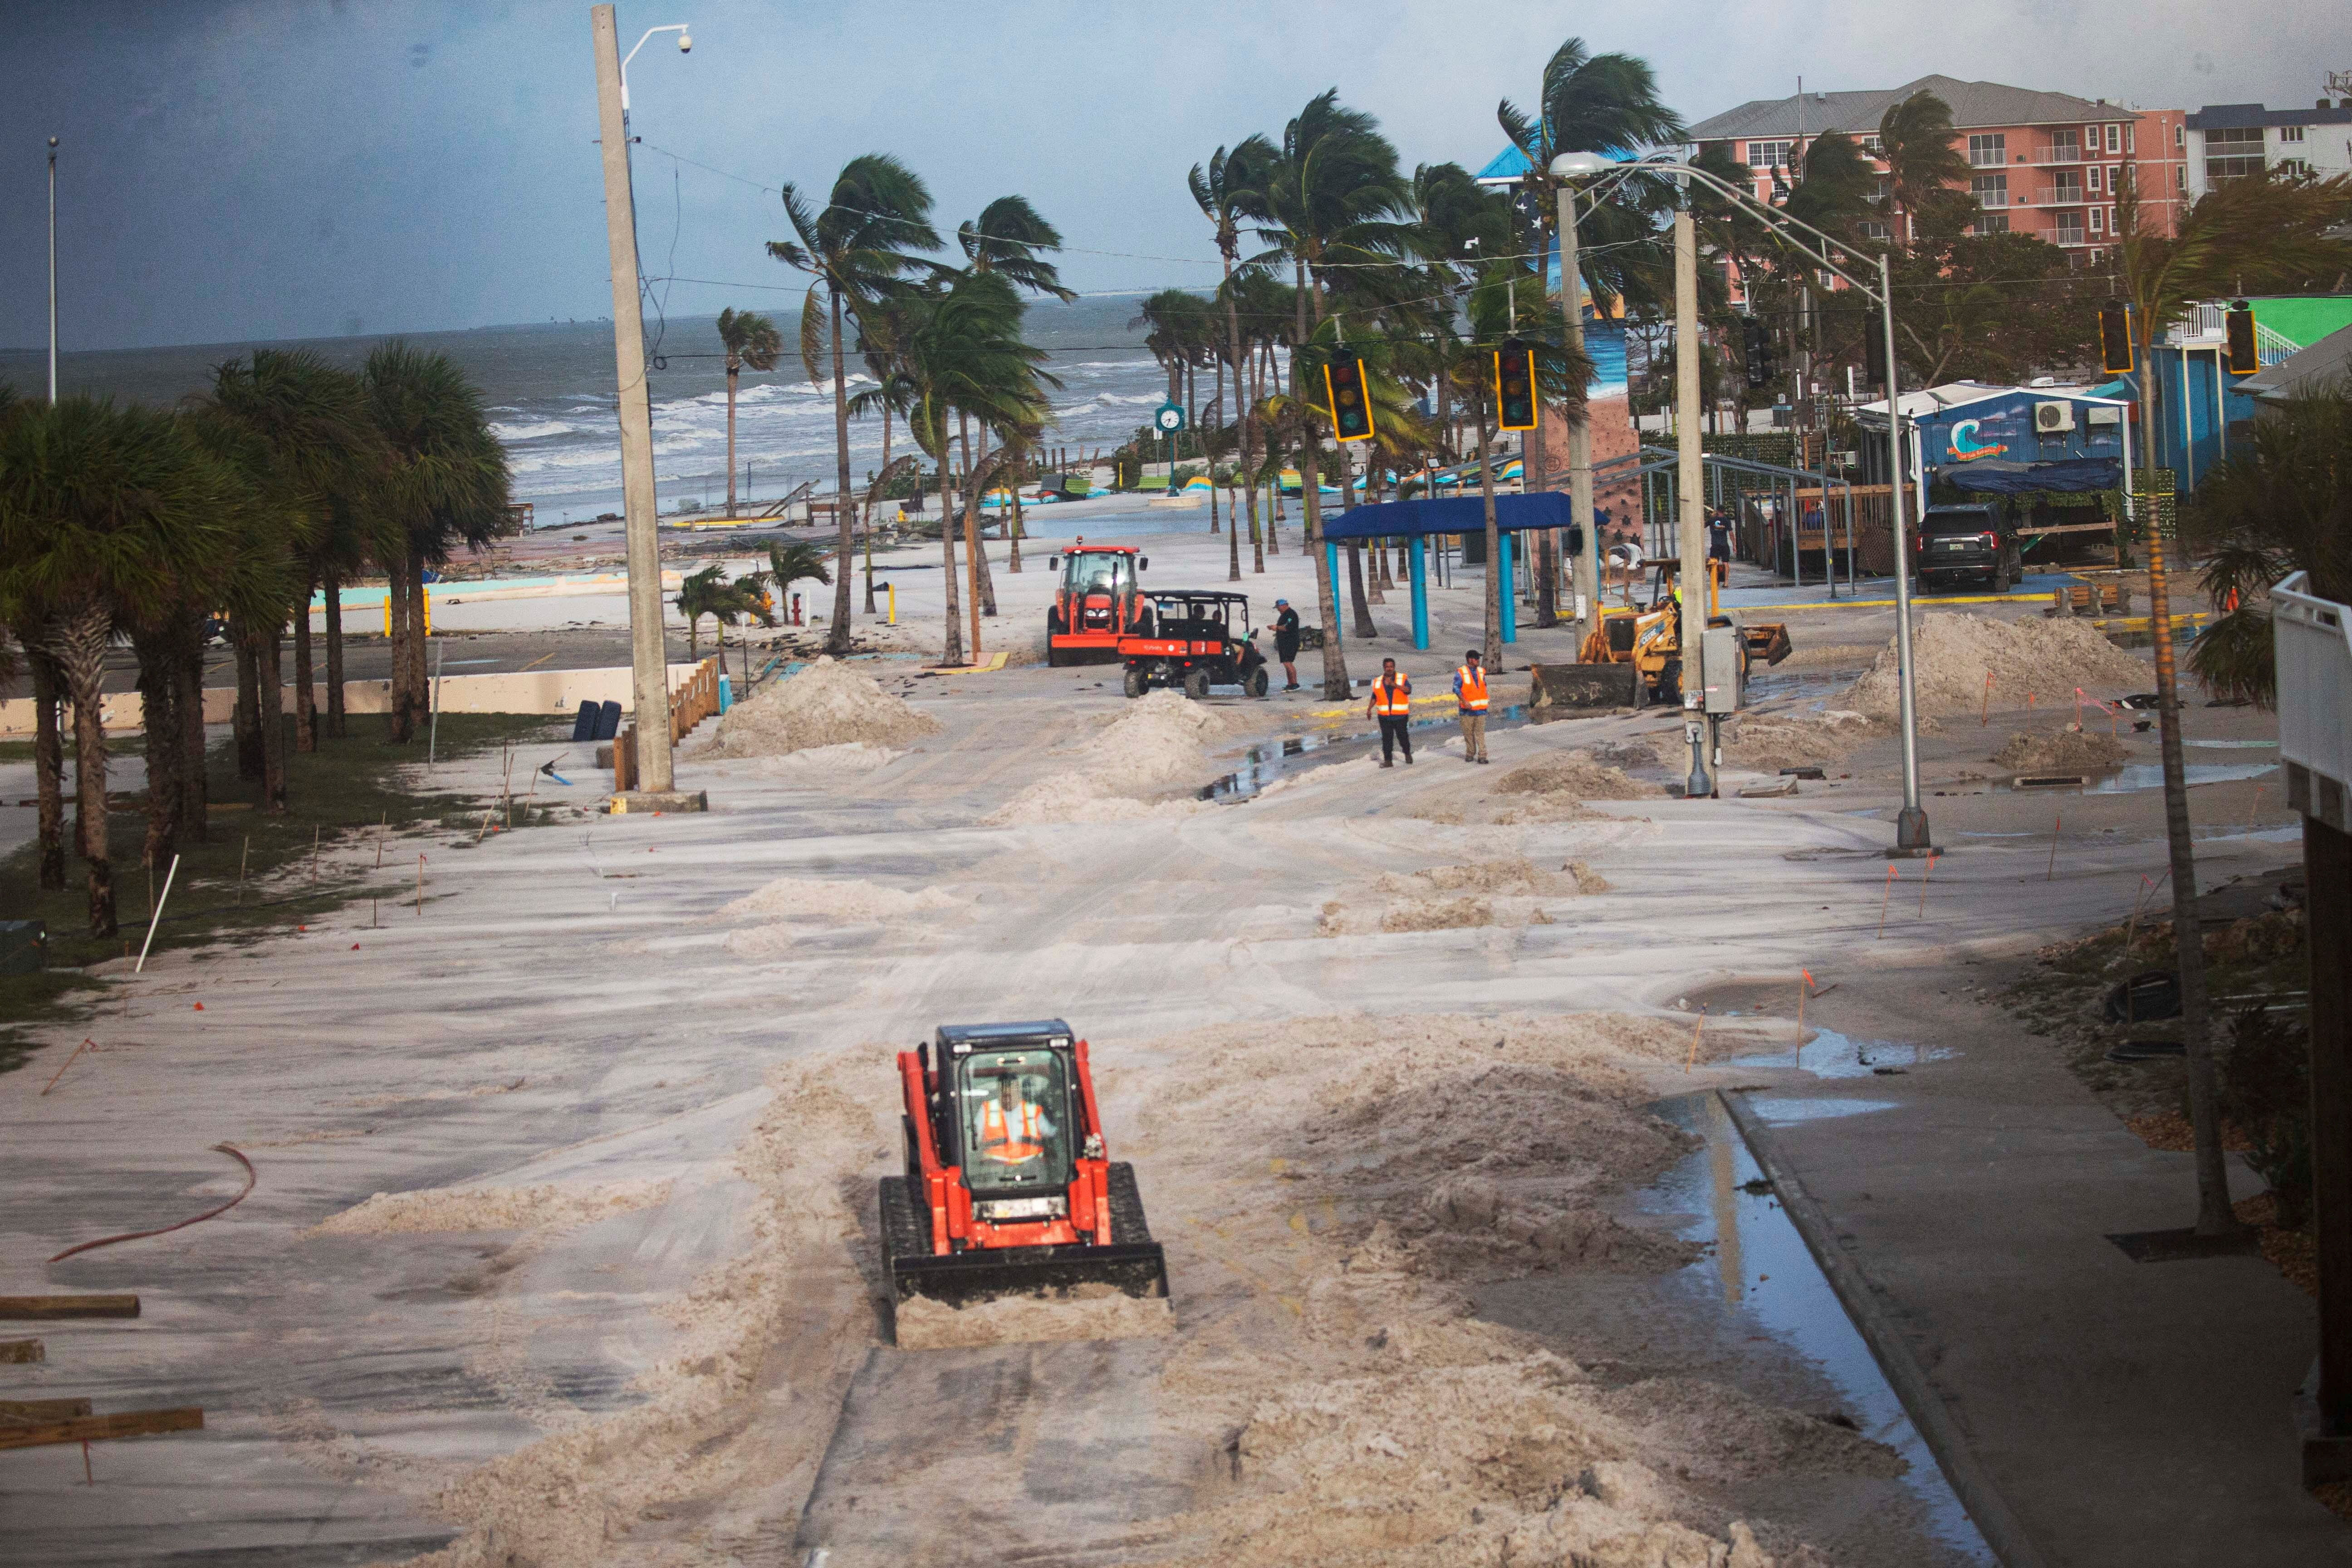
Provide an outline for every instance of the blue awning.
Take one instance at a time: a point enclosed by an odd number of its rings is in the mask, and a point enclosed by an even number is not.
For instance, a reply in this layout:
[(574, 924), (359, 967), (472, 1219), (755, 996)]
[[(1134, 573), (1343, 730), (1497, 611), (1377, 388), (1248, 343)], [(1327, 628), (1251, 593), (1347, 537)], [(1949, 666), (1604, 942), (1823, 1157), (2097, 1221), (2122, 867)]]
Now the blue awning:
[[(1484, 498), (1465, 497), (1399, 501), (1356, 507), (1338, 514), (1324, 514), (1323, 535), (1330, 540), (1484, 532)], [(1573, 527), (1570, 496), (1561, 491), (1540, 491), (1527, 494), (1496, 496), (1494, 500), (1498, 531), (1507, 531)]]
[(1933, 469), (1933, 478), (1961, 490), (1993, 494), (2012, 495), (2040, 491), (2074, 492), (2117, 489), (2122, 484), (2122, 464), (2115, 458), (2089, 458), (2038, 462), (2010, 463), (1989, 459)]

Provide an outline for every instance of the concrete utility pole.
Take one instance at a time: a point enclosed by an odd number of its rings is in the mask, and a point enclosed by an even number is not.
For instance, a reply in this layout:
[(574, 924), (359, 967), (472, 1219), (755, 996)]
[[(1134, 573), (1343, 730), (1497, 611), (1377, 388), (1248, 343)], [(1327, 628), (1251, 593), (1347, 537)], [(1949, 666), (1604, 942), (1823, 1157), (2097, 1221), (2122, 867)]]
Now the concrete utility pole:
[(1685, 798), (1706, 798), (1714, 793), (1703, 710), (1705, 681), (1701, 663), (1707, 605), (1702, 437), (1700, 427), (1701, 384), (1695, 226), (1685, 190), (1685, 199), (1675, 212), (1673, 233), (1675, 300), (1677, 492), (1679, 512), (1681, 691), (1691, 755)]
[[(1587, 635), (1598, 626), (1600, 610), (1600, 542), (1595, 522), (1590, 419), (1588, 407), (1580, 400), (1570, 416), (1567, 430), (1572, 519), (1586, 541), (1573, 574), (1577, 592), (1582, 596), (1585, 608), (1582, 625)], [(1574, 356), (1582, 356), (1587, 346), (1580, 306), (1580, 266), (1575, 207), (1575, 185), (1566, 181), (1559, 182), (1558, 226), (1562, 279), (1562, 302), (1567, 342)]]
[(623, 469), (636, 752), (636, 795), (661, 795), (674, 791), (670, 705), (667, 693), (663, 595), (656, 540), (657, 517), (629, 157), (614, 5), (596, 5), (592, 15), (610, 259)]

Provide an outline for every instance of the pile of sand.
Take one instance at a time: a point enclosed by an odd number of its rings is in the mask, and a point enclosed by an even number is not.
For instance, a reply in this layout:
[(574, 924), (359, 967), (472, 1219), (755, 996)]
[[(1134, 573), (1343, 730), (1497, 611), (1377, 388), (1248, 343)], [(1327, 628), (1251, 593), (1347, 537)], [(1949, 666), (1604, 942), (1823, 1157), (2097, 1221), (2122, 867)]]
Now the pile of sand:
[(1170, 1335), (1176, 1331), (1176, 1319), (1169, 1299), (1130, 1297), (1111, 1285), (1080, 1285), (1055, 1298), (1015, 1297), (954, 1307), (919, 1296), (897, 1305), (894, 1311), (895, 1341), (901, 1349), (932, 1349), (1028, 1342), (1067, 1342)]
[[(683, 1502), (745, 1496), (771, 1487), (805, 1497), (853, 1374), (872, 1342), (873, 1317), (855, 1249), (863, 1246), (861, 1221), (844, 1201), (847, 1180), (895, 1154), (895, 1102), (887, 1047), (870, 1046), (803, 1057), (770, 1073), (771, 1103), (737, 1153), (738, 1173), (756, 1188), (751, 1248), (698, 1279), (661, 1313), (678, 1332), (661, 1363), (636, 1381), (646, 1401), (612, 1415), (579, 1423), (472, 1470), (428, 1500), (464, 1532), (445, 1550), (408, 1561), (407, 1568), (485, 1568), (491, 1563), (635, 1564), (653, 1560), (630, 1536)], [(747, 1402), (757, 1396), (758, 1420), (746, 1422)]]
[(715, 758), (768, 756), (860, 742), (878, 746), (901, 746), (939, 730), (939, 723), (841, 662), (822, 656), (793, 677), (769, 687), (721, 717), (715, 741), (705, 755)]
[(1064, 763), (1055, 773), (1027, 787), (985, 819), (986, 826), (1003, 826), (1035, 822), (1095, 822), (1125, 820), (1169, 809), (1188, 813), (1197, 803), (1182, 801), (1163, 802), (1157, 808), (1142, 797), (1161, 793), (1201, 774), (1203, 747), (1227, 734), (1227, 721), (1218, 710), (1171, 689), (1149, 692), (1091, 739), (1056, 758)]
[(1862, 742), (1890, 731), (1885, 723), (1852, 710), (1741, 715), (1724, 728), (1722, 743), (1726, 765), (1773, 773), (1783, 768), (1831, 764), (1843, 760)]
[[(1992, 677), (1991, 707), (2022, 709), (2030, 692), (2044, 705), (2068, 703), (2076, 686), (2098, 695), (2146, 689), (2152, 678), (2149, 665), (2115, 645), (2087, 623), (2071, 617), (2007, 621), (1971, 614), (1939, 613), (1927, 616), (1914, 636), (1915, 694), (1919, 711), (1927, 715), (1977, 712), (1985, 705), (1987, 675)], [(1892, 638), (1850, 692), (1853, 707), (1871, 717), (1892, 720), (1899, 716), (1898, 661)]]
[(2063, 731), (2041, 733), (2015, 732), (1990, 760), (2004, 767), (2025, 773), (2085, 771), (2113, 767), (2129, 758), (2130, 749), (2112, 736), (2093, 731)]
[(1570, 752), (1529, 762), (1504, 774), (1493, 786), (1495, 795), (1565, 796), (1576, 800), (1619, 800), (1654, 797), (1664, 793), (1660, 786), (1630, 778), (1620, 768), (1601, 763), (1590, 752)]
[(451, 1188), (375, 1194), (362, 1204), (324, 1219), (304, 1234), (316, 1237), (510, 1230), (566, 1230), (653, 1206), (668, 1199), (670, 1182), (635, 1181), (595, 1185), (550, 1184), (513, 1188)]
[(1602, 1015), (1562, 1017), (1311, 1017), (1194, 1030), (1129, 1056), (1118, 1100), (1139, 1126), (1122, 1136), (1157, 1214), (1215, 1216), (1188, 1235), (1178, 1296), (1192, 1300), (1156, 1395), (1161, 1420), (1222, 1447), (1227, 1462), (1191, 1510), (1165, 1521), (1191, 1561), (1258, 1568), (1301, 1563), (1576, 1563), (1650, 1568), (1769, 1568), (1818, 1561), (1801, 1545), (1771, 1556), (1714, 1488), (1748, 1491), (1780, 1472), (1888, 1475), (1901, 1459), (1840, 1425), (1763, 1405), (1729, 1387), (1674, 1377), (1609, 1388), (1531, 1337), (1478, 1319), (1450, 1279), (1556, 1270), (1645, 1271), (1677, 1268), (1696, 1250), (1665, 1236), (1619, 1226), (1600, 1200), (1654, 1177), (1690, 1146), (1685, 1135), (1644, 1110), (1658, 1065), (1680, 1066), (1689, 1037), (1667, 1023)]
[(1549, 885), (1548, 879), (1524, 857), (1442, 867), (1409, 873), (1385, 873), (1373, 883), (1376, 891), (1392, 895), (1473, 892), (1529, 894), (1544, 890)]
[(908, 891), (865, 880), (824, 880), (784, 876), (771, 881), (753, 892), (725, 904), (717, 913), (719, 918), (741, 918), (764, 915), (841, 924), (872, 923), (957, 907), (955, 900), (936, 886)]

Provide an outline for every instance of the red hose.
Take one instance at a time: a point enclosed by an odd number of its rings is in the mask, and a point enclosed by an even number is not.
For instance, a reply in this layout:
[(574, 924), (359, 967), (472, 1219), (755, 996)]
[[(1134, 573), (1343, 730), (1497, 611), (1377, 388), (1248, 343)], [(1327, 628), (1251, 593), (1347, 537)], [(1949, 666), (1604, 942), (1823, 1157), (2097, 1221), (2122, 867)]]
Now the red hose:
[(78, 1244), (53, 1256), (47, 1261), (55, 1263), (79, 1253), (118, 1243), (160, 1236), (186, 1227), (218, 1215), (239, 1204), (255, 1187), (257, 1178), (252, 1163), (239, 1151), (226, 1142), (211, 1146), (214, 1151), (223, 1152), (236, 1160), (246, 1172), (246, 1184), (236, 1196), (207, 1211), (165, 1226), (110, 1236)]

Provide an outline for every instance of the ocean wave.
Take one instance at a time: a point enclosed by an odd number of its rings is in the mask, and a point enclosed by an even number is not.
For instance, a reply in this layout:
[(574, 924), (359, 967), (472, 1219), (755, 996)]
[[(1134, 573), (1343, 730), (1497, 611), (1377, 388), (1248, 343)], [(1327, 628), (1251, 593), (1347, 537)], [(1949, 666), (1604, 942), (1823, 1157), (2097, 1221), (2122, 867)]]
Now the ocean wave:
[(578, 433), (579, 426), (562, 421), (547, 420), (535, 423), (519, 425), (493, 422), (488, 427), (494, 437), (504, 443), (539, 439), (557, 436)]

